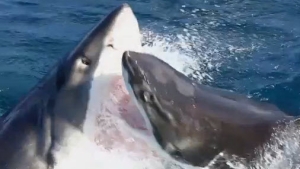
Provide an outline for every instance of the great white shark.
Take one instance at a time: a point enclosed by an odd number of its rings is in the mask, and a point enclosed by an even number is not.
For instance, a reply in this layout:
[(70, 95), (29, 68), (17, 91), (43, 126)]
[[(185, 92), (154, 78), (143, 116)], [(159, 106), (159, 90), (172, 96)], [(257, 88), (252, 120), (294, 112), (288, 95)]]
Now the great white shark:
[[(255, 157), (256, 151), (269, 141), (272, 134), (279, 127), (284, 126), (298, 118), (289, 116), (273, 105), (252, 100), (243, 95), (221, 89), (215, 88), (200, 84), (192, 80), (181, 73), (165, 62), (150, 54), (131, 51), (124, 52), (122, 60), (124, 81), (131, 96), (134, 100), (139, 109), (147, 118), (152, 127), (151, 129), (162, 148), (166, 152), (179, 160), (192, 165), (204, 167), (210, 165), (212, 161), (219, 157), (224, 160), (226, 156), (231, 157), (235, 156), (245, 160), (249, 164)], [(229, 168), (225, 164), (223, 168)]]
[(93, 28), (69, 54), (65, 57), (14, 107), (10, 110), (1, 118), (0, 127), (0, 169), (41, 169), (50, 167), (55, 168), (103, 168), (103, 161), (108, 160), (100, 156), (98, 152), (108, 151), (115, 148), (122, 147), (130, 147), (122, 137), (117, 127), (118, 119), (121, 115), (128, 125), (143, 130), (143, 125), (137, 126), (139, 121), (143, 122), (141, 117), (134, 108), (130, 109), (130, 99), (122, 92), (121, 63), (121, 58), (124, 51), (128, 50), (141, 51), (141, 37), (137, 20), (134, 14), (128, 4), (123, 4), (114, 10)]

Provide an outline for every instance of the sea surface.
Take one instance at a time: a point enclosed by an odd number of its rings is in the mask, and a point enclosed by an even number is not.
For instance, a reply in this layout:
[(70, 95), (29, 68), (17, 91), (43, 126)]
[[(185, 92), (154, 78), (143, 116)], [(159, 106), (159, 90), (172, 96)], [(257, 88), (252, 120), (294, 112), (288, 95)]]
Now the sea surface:
[(147, 0), (53, 0), (49, 1), (31, 0), (0, 0), (0, 114), (4, 113), (18, 102), (52, 67), (56, 62), (71, 50), (92, 27), (114, 8), (124, 2), (129, 3), (137, 17), (143, 34), (145, 49), (167, 60), (170, 64), (201, 83), (242, 93), (257, 100), (274, 104), (283, 111), (291, 115), (300, 115), (300, 0), (294, 0)]

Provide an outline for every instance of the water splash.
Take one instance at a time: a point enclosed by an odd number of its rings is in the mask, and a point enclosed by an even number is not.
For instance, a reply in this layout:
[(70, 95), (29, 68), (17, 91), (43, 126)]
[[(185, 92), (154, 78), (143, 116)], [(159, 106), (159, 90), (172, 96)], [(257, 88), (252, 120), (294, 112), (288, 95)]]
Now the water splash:
[(251, 168), (260, 169), (283, 169), (281, 168), (289, 169), (300, 168), (300, 160), (299, 156), (300, 150), (300, 142), (299, 144), (300, 136), (300, 132), (299, 127), (295, 124), (293, 123), (283, 128), (277, 129), (277, 132), (273, 134), (273, 135), (270, 142), (269, 143), (265, 145), (263, 149), (258, 151), (258, 155)]

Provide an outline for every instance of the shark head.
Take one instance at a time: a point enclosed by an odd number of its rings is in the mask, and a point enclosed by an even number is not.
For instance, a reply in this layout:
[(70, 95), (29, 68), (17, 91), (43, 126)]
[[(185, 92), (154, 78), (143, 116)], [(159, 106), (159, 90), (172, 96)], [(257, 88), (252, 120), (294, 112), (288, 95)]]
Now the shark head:
[(285, 124), (285, 120), (292, 119), (272, 105), (264, 103), (257, 102), (239, 94), (220, 89), (199, 84), (184, 75), (165, 62), (150, 54), (128, 51), (123, 54), (122, 62), (123, 68), (123, 77), (130, 94), (136, 100), (136, 104), (139, 108), (148, 118), (153, 129), (153, 133), (163, 149), (172, 156), (178, 159), (194, 165), (203, 167), (209, 164), (219, 157), (224, 158), (227, 153), (239, 156), (249, 160), (255, 156), (254, 150), (269, 139), (274, 126)]
[(210, 130), (203, 130), (199, 124), (203, 124), (203, 126), (209, 126), (204, 118), (193, 120), (193, 114), (198, 110), (192, 106), (195, 106), (195, 86), (190, 79), (165, 62), (150, 54), (127, 51), (123, 54), (122, 62), (123, 68), (123, 74), (124, 80), (131, 97), (135, 99), (137, 105), (140, 111), (146, 115), (152, 127), (152, 130), (156, 139), (164, 150), (173, 157), (180, 161), (199, 166), (206, 166), (211, 158), (220, 150), (211, 146), (210, 142), (215, 143), (215, 137), (206, 137), (211, 134)]
[(102, 101), (105, 97), (111, 82), (115, 76), (121, 76), (122, 69), (121, 62), (122, 55), (126, 49), (127, 50), (141, 51), (141, 36), (137, 19), (132, 10), (128, 4), (123, 4), (115, 9), (109, 14), (87, 34), (70, 54), (61, 61), (57, 73), (57, 78), (56, 83), (59, 90), (55, 105), (55, 113), (59, 116), (68, 121), (77, 128), (84, 130), (85, 126), (89, 126), (88, 123), (94, 118), (92, 114), (95, 114), (101, 108), (100, 106)]

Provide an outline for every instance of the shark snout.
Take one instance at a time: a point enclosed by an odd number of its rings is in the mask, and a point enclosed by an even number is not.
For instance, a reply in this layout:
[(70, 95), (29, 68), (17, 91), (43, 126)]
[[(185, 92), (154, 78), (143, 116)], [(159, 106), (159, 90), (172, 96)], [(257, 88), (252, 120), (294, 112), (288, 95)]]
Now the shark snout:
[(120, 7), (116, 16), (115, 17), (112, 28), (110, 31), (111, 32), (111, 36), (110, 40), (113, 45), (114, 48), (120, 50), (127, 50), (140, 51), (142, 50), (141, 41), (141, 36), (138, 22), (136, 17), (133, 11), (129, 5), (125, 3)]
[(129, 85), (131, 80), (134, 78), (134, 74), (135, 74), (133, 66), (133, 61), (131, 57), (130, 56), (129, 51), (125, 51), (123, 54), (122, 59), (122, 71), (123, 77), (125, 84), (125, 85), (131, 89), (130, 85)]

